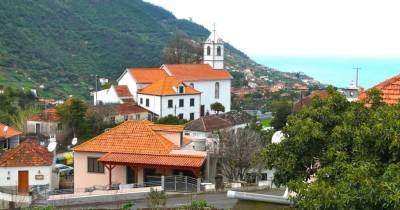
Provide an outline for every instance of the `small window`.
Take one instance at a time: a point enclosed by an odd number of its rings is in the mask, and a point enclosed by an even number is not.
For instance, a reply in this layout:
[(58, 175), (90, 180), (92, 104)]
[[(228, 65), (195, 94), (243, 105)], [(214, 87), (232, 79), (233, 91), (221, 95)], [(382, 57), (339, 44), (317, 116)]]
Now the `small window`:
[(57, 129), (58, 131), (62, 131), (63, 127), (62, 128), (62, 123), (58, 123), (57, 125)]
[(187, 136), (190, 136), (190, 133), (187, 132), (183, 135)]
[(98, 160), (99, 158), (88, 157), (88, 172), (95, 173), (104, 173), (104, 167), (103, 163), (99, 162)]
[(184, 86), (182, 85), (180, 86), (179, 87), (179, 94), (183, 94), (184, 92)]
[(147, 97), (146, 102), (146, 107), (149, 107), (149, 99)]
[(219, 45), (217, 48), (217, 56), (221, 56), (222, 52), (221, 54), (222, 50), (221, 52), (221, 47)]
[(140, 104), (143, 104), (143, 98), (140, 98)]
[(190, 83), (190, 85), (193, 89), (194, 87), (194, 83)]
[(194, 120), (194, 113), (190, 113), (190, 120)]
[(168, 108), (173, 108), (173, 100), (171, 99), (169, 100), (168, 101)]
[(37, 135), (38, 134), (41, 132), (41, 127), (40, 123), (36, 123), (35, 131)]
[(207, 48), (207, 55), (210, 56), (211, 54), (211, 47), (209, 45)]
[(216, 82), (215, 85), (215, 99), (219, 99), (219, 98), (220, 93), (219, 95), (220, 90), (219, 92), (220, 85), (219, 87), (219, 82)]
[(140, 114), (136, 114), (136, 120), (140, 120)]
[(124, 115), (124, 121), (126, 121), (130, 118), (129, 117), (128, 115)]
[(195, 100), (196, 99), (192, 98), (190, 100), (190, 106), (193, 107), (195, 106)]
[(179, 107), (184, 107), (184, 99), (179, 99)]
[(183, 119), (184, 114), (182, 113), (181, 112), (178, 116), (179, 119)]

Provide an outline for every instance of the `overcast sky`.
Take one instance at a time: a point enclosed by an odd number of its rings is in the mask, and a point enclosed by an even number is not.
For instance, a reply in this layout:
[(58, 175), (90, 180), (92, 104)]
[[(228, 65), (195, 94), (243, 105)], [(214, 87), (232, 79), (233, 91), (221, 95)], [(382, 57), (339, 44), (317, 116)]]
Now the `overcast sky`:
[(394, 0), (257, 0), (145, 0), (163, 7), (172, 12), (179, 18), (193, 18), (193, 21), (205, 26), (211, 30), (214, 22), (217, 26), (217, 33), (226, 41), (248, 54), (253, 55), (302, 55), (367, 56), (400, 57), (400, 0)]

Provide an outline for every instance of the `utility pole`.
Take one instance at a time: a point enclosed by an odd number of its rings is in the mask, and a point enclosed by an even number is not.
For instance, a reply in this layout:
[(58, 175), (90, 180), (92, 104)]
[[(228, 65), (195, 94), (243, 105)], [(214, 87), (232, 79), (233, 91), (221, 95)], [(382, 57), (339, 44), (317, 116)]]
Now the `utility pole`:
[(356, 70), (356, 78), (355, 82), (356, 88), (358, 88), (358, 84), (359, 70), (362, 68), (358, 67), (356, 67), (352, 69)]

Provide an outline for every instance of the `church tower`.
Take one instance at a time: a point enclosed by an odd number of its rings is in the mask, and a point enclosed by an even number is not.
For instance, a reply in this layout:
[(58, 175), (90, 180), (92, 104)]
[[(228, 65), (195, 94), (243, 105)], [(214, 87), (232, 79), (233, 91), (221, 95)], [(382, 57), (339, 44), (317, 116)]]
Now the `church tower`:
[(212, 32), (204, 44), (204, 53), (203, 60), (204, 64), (208, 64), (214, 69), (223, 69), (224, 67), (224, 44), (222, 39), (217, 36), (215, 28), (215, 24)]

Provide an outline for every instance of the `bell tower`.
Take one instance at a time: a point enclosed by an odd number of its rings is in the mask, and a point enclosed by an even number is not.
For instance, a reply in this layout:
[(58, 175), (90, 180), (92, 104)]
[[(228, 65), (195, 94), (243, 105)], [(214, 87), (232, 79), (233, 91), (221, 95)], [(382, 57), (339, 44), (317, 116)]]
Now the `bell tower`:
[(215, 28), (215, 23), (214, 26), (213, 30), (208, 38), (205, 42), (204, 45), (204, 53), (203, 60), (204, 64), (208, 64), (214, 69), (223, 69), (224, 67), (224, 44), (222, 39), (217, 36)]

